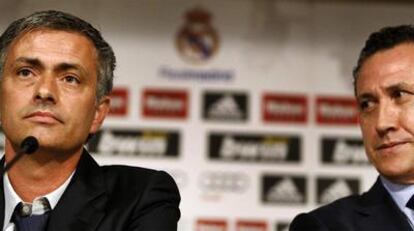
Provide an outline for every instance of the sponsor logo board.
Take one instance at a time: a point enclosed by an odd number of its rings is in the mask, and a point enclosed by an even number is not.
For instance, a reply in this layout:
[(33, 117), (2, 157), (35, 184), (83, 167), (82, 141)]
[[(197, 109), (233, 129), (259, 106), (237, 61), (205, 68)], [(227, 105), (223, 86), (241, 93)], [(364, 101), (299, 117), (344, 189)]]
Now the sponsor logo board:
[(274, 94), (264, 94), (262, 101), (262, 116), (263, 121), (268, 122), (284, 122), (305, 123), (307, 120), (308, 109), (307, 100), (306, 96), (298, 95)]
[(366, 165), (370, 163), (365, 153), (363, 142), (361, 138), (341, 137), (332, 137), (322, 137), (321, 141), (322, 159), (322, 163), (327, 164), (350, 165)]
[(322, 204), (326, 204), (332, 202), (337, 199), (351, 195), (360, 193), (360, 180), (356, 178), (324, 177), (317, 177), (317, 203)]
[(276, 224), (275, 231), (289, 231), (289, 223), (287, 222), (279, 222)]
[(113, 116), (126, 116), (128, 112), (128, 108), (129, 94), (127, 89), (125, 88), (114, 88), (111, 93), (110, 97), (111, 99), (110, 110), (108, 115)]
[(203, 192), (229, 192), (242, 193), (248, 188), (249, 184), (249, 178), (247, 174), (241, 172), (219, 171), (205, 171), (200, 174), (199, 183), (201, 188)]
[(352, 97), (347, 98), (343, 97), (337, 97), (319, 96), (316, 100), (316, 119), (318, 124), (337, 125), (354, 125), (358, 123), (357, 106), (356, 100)]
[(102, 130), (92, 137), (88, 143), (88, 150), (94, 153), (105, 155), (116, 155), (137, 156), (160, 157), (179, 157), (180, 141), (180, 136), (179, 132), (170, 130), (153, 130), (147, 129), (137, 130), (105, 129)]
[(171, 175), (178, 186), (181, 189), (187, 186), (189, 182), (188, 175), (186, 171), (179, 169), (162, 169), (167, 172)]
[(222, 220), (216, 219), (218, 220), (208, 219), (198, 219), (196, 223), (196, 231), (227, 231), (228, 226), (226, 220)]
[(267, 225), (266, 221), (256, 221), (244, 220), (240, 220), (236, 222), (236, 231), (267, 231)]
[(243, 93), (231, 92), (205, 92), (203, 96), (203, 118), (207, 120), (224, 121), (246, 121), (248, 118), (248, 99), (247, 94)]
[(296, 163), (300, 161), (301, 157), (301, 140), (299, 136), (271, 134), (247, 134), (225, 133), (220, 133), (214, 132), (209, 134), (208, 139), (208, 155), (211, 160), (233, 161), (236, 162), (240, 161), (243, 162), (261, 162), (265, 163), (274, 162), (289, 162)]
[(261, 201), (265, 204), (275, 204), (298, 205), (303, 205), (307, 202), (306, 184), (306, 180), (304, 176), (278, 175), (264, 175), (262, 178), (262, 186)]
[(145, 89), (143, 93), (142, 108), (142, 113), (144, 117), (151, 118), (182, 118), (186, 118), (188, 111), (188, 95), (187, 91), (183, 90), (161, 89)]

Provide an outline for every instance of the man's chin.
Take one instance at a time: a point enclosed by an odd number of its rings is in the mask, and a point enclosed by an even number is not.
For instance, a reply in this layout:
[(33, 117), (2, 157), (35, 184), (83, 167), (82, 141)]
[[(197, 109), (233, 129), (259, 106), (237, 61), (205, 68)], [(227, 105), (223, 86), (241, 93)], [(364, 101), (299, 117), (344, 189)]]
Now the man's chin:
[(414, 168), (408, 169), (405, 172), (403, 168), (399, 168), (401, 169), (384, 169), (378, 170), (382, 176), (383, 176), (392, 182), (398, 183), (401, 184), (414, 184), (414, 174), (413, 170)]
[(71, 153), (83, 148), (83, 146), (81, 145), (75, 145), (77, 146), (63, 144), (55, 143), (41, 143), (39, 140), (39, 151), (40, 151), (57, 154), (58, 155), (66, 153)]

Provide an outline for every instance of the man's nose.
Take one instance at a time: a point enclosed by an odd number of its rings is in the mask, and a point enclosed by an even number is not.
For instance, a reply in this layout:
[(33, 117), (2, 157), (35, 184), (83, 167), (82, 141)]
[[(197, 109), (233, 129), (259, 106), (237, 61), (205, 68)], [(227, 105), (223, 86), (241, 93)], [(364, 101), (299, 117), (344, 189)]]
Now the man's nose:
[(33, 100), (38, 103), (49, 103), (54, 104), (56, 103), (57, 95), (57, 84), (55, 78), (52, 76), (41, 76), (37, 81), (35, 85), (35, 88)]
[(396, 130), (398, 128), (399, 112), (398, 107), (392, 102), (387, 102), (382, 104), (380, 104), (378, 113), (377, 117), (376, 126), (377, 133), (381, 136), (385, 136), (388, 132)]

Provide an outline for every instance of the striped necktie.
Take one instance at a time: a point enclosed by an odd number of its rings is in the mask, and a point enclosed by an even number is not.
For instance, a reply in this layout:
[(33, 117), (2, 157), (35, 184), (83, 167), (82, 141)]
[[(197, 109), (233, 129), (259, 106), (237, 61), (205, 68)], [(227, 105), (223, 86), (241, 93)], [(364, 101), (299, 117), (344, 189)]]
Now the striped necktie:
[(20, 202), (15, 208), (11, 220), (15, 225), (17, 231), (45, 231), (47, 227), (47, 222), (49, 217), (50, 209), (51, 211), (50, 205), (47, 198), (43, 197), (35, 200), (33, 204)]

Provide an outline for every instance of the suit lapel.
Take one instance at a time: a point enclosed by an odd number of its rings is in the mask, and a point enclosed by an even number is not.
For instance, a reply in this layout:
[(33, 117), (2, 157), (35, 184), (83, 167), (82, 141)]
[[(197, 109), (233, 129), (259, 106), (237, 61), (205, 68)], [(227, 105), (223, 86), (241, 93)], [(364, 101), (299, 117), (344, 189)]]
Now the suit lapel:
[(366, 193), (361, 196), (359, 203), (359, 207), (357, 207), (356, 212), (361, 216), (359, 220), (361, 225), (360, 230), (412, 230), (410, 225), (405, 216), (400, 210), (382, 184), (379, 177), (376, 182), (372, 188)]
[(52, 231), (56, 230), (63, 231), (76, 231), (80, 230), (89, 231), (95, 230), (99, 223), (105, 215), (104, 209), (107, 199), (107, 195), (105, 189), (104, 179), (100, 168), (88, 153), (84, 150), (76, 171), (74, 176), (55, 208), (52, 210), (49, 222), (48, 231)]

